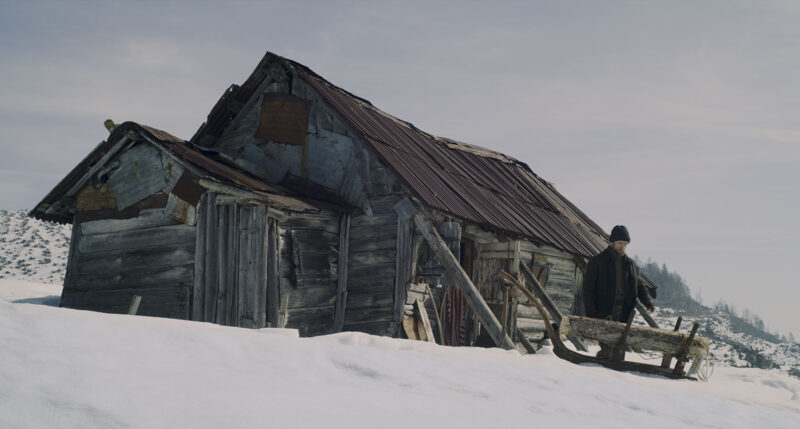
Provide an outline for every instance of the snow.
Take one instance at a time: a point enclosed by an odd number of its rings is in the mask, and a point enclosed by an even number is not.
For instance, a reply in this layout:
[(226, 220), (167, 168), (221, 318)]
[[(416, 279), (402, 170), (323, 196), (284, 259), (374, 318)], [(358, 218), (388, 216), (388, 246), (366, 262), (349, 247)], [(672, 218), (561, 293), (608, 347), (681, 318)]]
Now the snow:
[(37, 282), (61, 284), (63, 282), (71, 230), (71, 225), (61, 225), (50, 222), (44, 222), (28, 217), (26, 210), (0, 210), (0, 262), (0, 278), (12, 278)]
[(718, 366), (708, 383), (618, 372), (592, 365), (577, 365), (558, 359), (547, 347), (534, 356), (496, 349), (442, 347), (433, 344), (350, 333), (300, 339), (296, 330), (278, 329), (248, 330), (195, 322), (90, 312), (55, 307), (60, 290), (55, 286), (15, 280), (0, 280), (0, 428), (103, 428), (230, 427), (476, 427), (643, 427), (800, 428), (800, 381), (778, 371)]

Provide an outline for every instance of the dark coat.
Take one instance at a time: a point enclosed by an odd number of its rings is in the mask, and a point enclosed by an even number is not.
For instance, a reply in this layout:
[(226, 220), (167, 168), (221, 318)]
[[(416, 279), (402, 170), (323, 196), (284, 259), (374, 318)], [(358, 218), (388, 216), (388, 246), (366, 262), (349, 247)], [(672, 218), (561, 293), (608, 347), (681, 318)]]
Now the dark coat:
[[(613, 250), (610, 246), (589, 260), (583, 282), (583, 291), (584, 303), (587, 316), (604, 319), (612, 315), (616, 293), (616, 271)], [(638, 267), (630, 257), (623, 255), (622, 265), (624, 296), (622, 308), (619, 321), (626, 321), (635, 307), (636, 297), (646, 306), (652, 305), (652, 301), (646, 286), (640, 279)]]

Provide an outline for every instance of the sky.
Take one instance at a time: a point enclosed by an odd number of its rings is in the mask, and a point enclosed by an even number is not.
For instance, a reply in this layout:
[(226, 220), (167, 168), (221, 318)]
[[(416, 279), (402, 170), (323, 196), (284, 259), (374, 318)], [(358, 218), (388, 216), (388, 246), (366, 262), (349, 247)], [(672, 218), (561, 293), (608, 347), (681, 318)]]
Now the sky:
[(633, 236), (627, 251), (645, 260), (651, 258), (679, 273), (707, 305), (722, 299), (738, 309), (748, 309), (761, 317), (770, 329), (800, 337), (800, 291), (794, 267), (800, 260), (800, 233), (793, 221), (799, 210), (800, 114), (800, 5), (794, 2), (681, 1), (667, 2), (530, 1), (526, 2), (352, 2), (74, 2), (0, 1), (0, 209), (31, 208), (106, 135), (104, 119), (140, 121), (188, 140), (227, 87), (244, 81), (267, 50), (298, 61), (336, 84), (428, 132), (503, 152), (527, 163), (606, 230), (623, 223)]

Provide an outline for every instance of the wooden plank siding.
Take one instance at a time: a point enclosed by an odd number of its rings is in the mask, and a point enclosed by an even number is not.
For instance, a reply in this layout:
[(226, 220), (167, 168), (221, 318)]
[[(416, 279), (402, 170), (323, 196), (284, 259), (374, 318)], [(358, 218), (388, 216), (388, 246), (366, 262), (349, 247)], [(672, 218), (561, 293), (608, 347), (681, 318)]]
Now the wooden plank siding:
[(198, 211), (198, 232), (196, 246), (198, 264), (202, 264), (202, 268), (195, 270), (197, 276), (194, 284), (193, 319), (225, 325), (255, 328), (278, 325), (277, 314), (278, 298), (277, 221), (268, 215), (269, 210), (266, 205), (258, 202), (207, 192), (202, 199)]
[(301, 336), (309, 336), (330, 333), (336, 331), (334, 322), (337, 290), (340, 240), (339, 229), (341, 223), (338, 215), (327, 212), (319, 213), (293, 213), (284, 220), (279, 223), (280, 239), (280, 318), (282, 322), (279, 326), (298, 329)]
[(393, 206), (401, 199), (396, 195), (387, 195), (369, 199), (372, 215), (361, 213), (352, 217), (350, 228), (347, 298), (344, 326), (344, 330), (359, 331), (382, 335), (393, 335), (401, 322), (400, 314), (395, 313), (395, 300), (398, 295), (396, 288), (397, 253), (398, 239), (398, 218)]
[(147, 209), (140, 212), (138, 217), (127, 219), (102, 219), (75, 224), (68, 280), (62, 296), (62, 306), (73, 308), (125, 314), (128, 310), (132, 296), (137, 295), (143, 297), (137, 314), (142, 315), (188, 319), (189, 315), (189, 300), (194, 277), (195, 241), (195, 228), (172, 220), (164, 213), (164, 209)]

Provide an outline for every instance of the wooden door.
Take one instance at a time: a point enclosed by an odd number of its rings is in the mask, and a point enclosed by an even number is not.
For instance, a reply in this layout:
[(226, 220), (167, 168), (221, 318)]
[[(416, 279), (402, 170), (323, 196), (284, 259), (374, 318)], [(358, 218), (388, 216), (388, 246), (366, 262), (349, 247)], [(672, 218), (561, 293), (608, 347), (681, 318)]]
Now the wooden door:
[(270, 233), (277, 234), (276, 227), (270, 228), (270, 221), (267, 216), (267, 209), (264, 205), (233, 200), (211, 194), (207, 196), (199, 217), (197, 253), (195, 263), (200, 265), (196, 269), (193, 305), (193, 319), (231, 326), (258, 328), (266, 326), (268, 310), (278, 304), (268, 299), (268, 286), (270, 269), (277, 270), (276, 264), (270, 262), (270, 254), (277, 251), (276, 246), (270, 244)]

